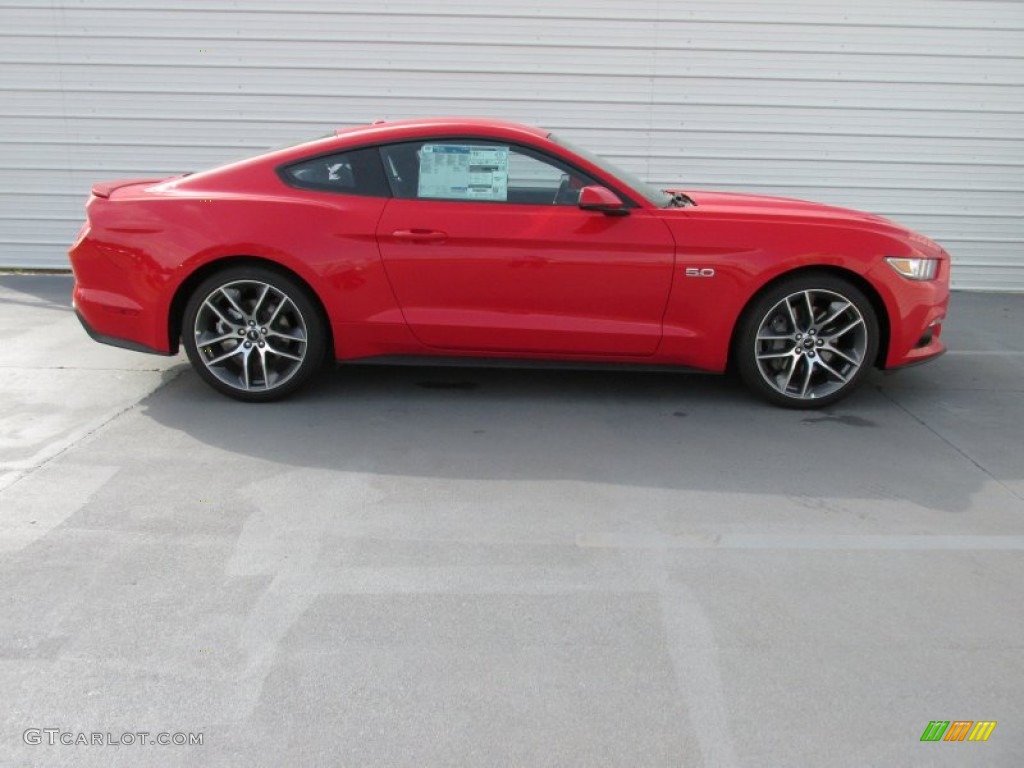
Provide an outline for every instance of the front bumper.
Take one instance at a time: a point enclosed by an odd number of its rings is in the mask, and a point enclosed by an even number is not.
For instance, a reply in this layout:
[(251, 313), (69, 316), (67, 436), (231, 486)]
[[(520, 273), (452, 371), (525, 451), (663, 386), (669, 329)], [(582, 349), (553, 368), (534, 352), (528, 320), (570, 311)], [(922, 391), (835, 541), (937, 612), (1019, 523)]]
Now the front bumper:
[(926, 281), (909, 280), (896, 273), (888, 264), (881, 262), (869, 273), (868, 278), (879, 292), (885, 304), (889, 320), (889, 335), (886, 355), (880, 367), (891, 369), (927, 362), (943, 354), (947, 350), (941, 339), (943, 324), (948, 312), (950, 267), (948, 255), (941, 261), (936, 278)]
[(944, 354), (947, 350), (940, 338), (943, 323), (945, 319), (945, 312), (940, 317), (936, 318), (920, 337), (913, 348), (901, 356), (894, 358), (890, 353), (887, 368), (892, 369), (912, 366), (928, 362)]

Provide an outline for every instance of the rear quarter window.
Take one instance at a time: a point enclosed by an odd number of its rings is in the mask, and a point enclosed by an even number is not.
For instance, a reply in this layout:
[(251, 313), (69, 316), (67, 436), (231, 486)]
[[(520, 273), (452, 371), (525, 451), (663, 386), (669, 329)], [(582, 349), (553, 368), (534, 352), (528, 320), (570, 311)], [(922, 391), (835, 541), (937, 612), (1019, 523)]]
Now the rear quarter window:
[(379, 154), (376, 148), (365, 148), (327, 155), (323, 155), (293, 163), (278, 169), (278, 174), (286, 184), (296, 188), (335, 193), (375, 197), (389, 197), (391, 193), (384, 173)]

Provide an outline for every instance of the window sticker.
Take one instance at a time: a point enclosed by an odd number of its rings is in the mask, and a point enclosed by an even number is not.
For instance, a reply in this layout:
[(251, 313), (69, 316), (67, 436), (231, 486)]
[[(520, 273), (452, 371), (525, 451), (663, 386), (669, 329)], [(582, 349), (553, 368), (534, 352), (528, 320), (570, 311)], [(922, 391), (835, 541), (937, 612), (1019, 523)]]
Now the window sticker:
[(420, 150), (420, 168), (418, 190), (418, 197), (466, 200), (507, 201), (509, 147), (445, 144), (425, 144)]

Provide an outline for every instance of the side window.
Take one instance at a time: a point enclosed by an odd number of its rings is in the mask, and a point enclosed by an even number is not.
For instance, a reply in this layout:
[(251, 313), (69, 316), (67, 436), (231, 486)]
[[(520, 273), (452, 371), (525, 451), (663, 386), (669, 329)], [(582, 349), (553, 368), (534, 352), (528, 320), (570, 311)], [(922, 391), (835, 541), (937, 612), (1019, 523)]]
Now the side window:
[(287, 184), (299, 188), (338, 193), (377, 197), (390, 197), (390, 190), (376, 148), (366, 148), (325, 156), (321, 156), (290, 165), (279, 170), (279, 174)]
[(381, 152), (385, 173), (395, 197), (409, 199), (470, 201), (544, 205), (577, 205), (581, 187), (594, 183), (590, 178), (552, 158), (522, 147), (494, 142), (466, 140), (442, 140), (382, 146)]

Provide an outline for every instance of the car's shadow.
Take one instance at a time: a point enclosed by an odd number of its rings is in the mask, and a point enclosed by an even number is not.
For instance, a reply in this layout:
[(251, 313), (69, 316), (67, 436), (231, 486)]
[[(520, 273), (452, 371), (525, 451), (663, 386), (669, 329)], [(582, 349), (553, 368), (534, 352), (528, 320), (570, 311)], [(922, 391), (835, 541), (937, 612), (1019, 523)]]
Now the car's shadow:
[(56, 274), (0, 274), (0, 287), (26, 296), (25, 301), (7, 296), (4, 303), (15, 304), (23, 304), (37, 308), (51, 309), (69, 312), (73, 311), (72, 304), (72, 290), (74, 282), (72, 275)]
[(862, 517), (887, 507), (876, 502), (908, 502), (935, 510), (966, 510), (984, 478), (970, 462), (884, 391), (886, 378), (874, 373), (864, 387), (839, 406), (825, 411), (796, 411), (772, 407), (752, 398), (739, 384), (727, 377), (639, 372), (598, 372), (456, 368), (342, 366), (326, 374), (292, 399), (260, 406), (236, 402), (211, 391), (188, 370), (144, 402), (144, 412), (155, 421), (213, 447), (288, 466), (400, 476), (521, 481), (573, 481), (657, 489), (678, 489), (721, 494), (722, 505), (734, 505), (745, 493), (776, 498), (781, 508), (801, 505), (821, 510), (821, 499), (832, 500), (832, 512)]

